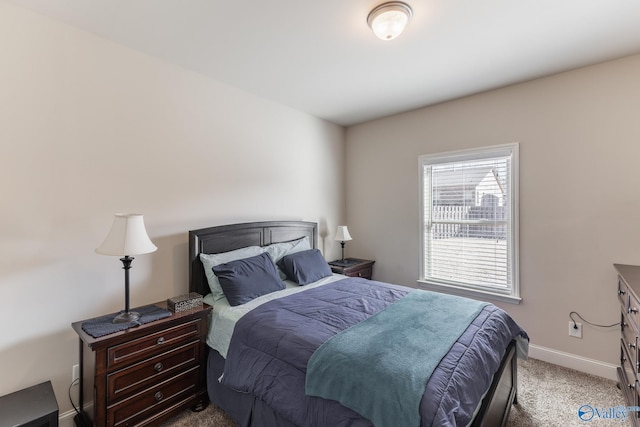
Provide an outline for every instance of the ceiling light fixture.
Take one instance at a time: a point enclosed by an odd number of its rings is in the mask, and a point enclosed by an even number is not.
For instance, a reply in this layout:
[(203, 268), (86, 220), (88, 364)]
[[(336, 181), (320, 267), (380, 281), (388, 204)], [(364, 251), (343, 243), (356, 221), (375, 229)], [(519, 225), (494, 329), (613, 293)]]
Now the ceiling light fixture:
[(393, 1), (379, 4), (370, 12), (366, 21), (377, 37), (383, 40), (392, 40), (401, 34), (408, 23), (412, 16), (412, 10), (410, 6), (404, 2)]

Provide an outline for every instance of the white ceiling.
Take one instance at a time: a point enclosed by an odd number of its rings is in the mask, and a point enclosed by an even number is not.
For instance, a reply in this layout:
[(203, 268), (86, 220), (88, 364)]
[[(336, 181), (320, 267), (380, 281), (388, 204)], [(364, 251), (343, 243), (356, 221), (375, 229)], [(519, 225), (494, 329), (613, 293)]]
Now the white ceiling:
[(366, 24), (368, 11), (385, 0), (7, 0), (59, 19), (121, 44), (160, 58), (261, 96), (342, 125), (349, 125), (499, 87), (640, 52), (640, 0), (405, 0), (413, 9), (413, 17), (404, 33), (395, 40), (383, 41), (376, 38)]

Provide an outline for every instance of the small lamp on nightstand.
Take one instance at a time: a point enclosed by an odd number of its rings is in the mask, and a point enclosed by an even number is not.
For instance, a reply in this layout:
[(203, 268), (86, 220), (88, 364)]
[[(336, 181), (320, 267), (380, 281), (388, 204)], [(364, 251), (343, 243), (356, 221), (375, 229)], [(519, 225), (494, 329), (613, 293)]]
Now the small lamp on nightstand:
[(110, 231), (104, 242), (95, 250), (98, 254), (124, 257), (119, 259), (122, 261), (125, 272), (125, 310), (119, 314), (113, 319), (113, 323), (126, 323), (135, 321), (139, 319), (139, 313), (130, 311), (129, 302), (129, 269), (134, 258), (130, 256), (149, 253), (156, 251), (157, 247), (151, 241), (146, 231), (143, 220), (143, 215), (139, 214), (116, 214)]
[(341, 242), (342, 252), (342, 261), (344, 261), (345, 260), (344, 253), (345, 242), (353, 239), (349, 233), (347, 226), (338, 226), (338, 228), (335, 236), (335, 240)]

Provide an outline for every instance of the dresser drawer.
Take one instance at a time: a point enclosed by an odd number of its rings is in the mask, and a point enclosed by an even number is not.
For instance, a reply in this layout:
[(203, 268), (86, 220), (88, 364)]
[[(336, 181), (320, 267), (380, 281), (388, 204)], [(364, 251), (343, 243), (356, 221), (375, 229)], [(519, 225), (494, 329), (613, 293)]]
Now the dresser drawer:
[(618, 298), (625, 313), (628, 309), (629, 303), (629, 297), (630, 293), (628, 288), (626, 284), (624, 282), (621, 277), (618, 277)]
[(628, 314), (629, 320), (632, 325), (636, 330), (640, 330), (640, 303), (632, 291), (631, 292), (628, 286), (621, 277), (618, 277), (618, 298), (621, 304), (622, 309)]
[(629, 299), (627, 312), (628, 314), (628, 318), (631, 324), (636, 330), (640, 330), (640, 302), (636, 298), (633, 293), (629, 293)]
[(629, 364), (637, 373), (639, 364), (639, 354), (638, 345), (640, 340), (637, 333), (635, 329), (627, 324), (627, 317), (622, 313), (621, 320), (622, 340), (622, 344), (625, 348), (627, 352), (629, 361)]
[(138, 363), (125, 369), (117, 371), (107, 376), (108, 390), (108, 404), (112, 404), (118, 399), (124, 398), (149, 387), (169, 377), (198, 364), (200, 342), (196, 340), (186, 345), (176, 348), (170, 350), (152, 358)]
[(190, 394), (195, 393), (200, 387), (200, 379), (202, 375), (201, 367), (197, 366), (189, 370), (167, 380), (155, 386), (121, 401), (117, 404), (109, 407), (107, 411), (107, 426), (132, 426), (140, 424), (147, 418), (163, 411)]
[(135, 339), (128, 342), (113, 346), (108, 348), (107, 355), (108, 370), (125, 366), (131, 363), (145, 359), (162, 352), (171, 347), (185, 343), (193, 339), (198, 339), (200, 333), (201, 321), (192, 321), (186, 323)]
[[(639, 385), (635, 371), (631, 364), (630, 356), (626, 350), (624, 342), (621, 341), (620, 356), (620, 387), (625, 397), (626, 402), (632, 406), (638, 406), (640, 401), (639, 392)], [(630, 411), (630, 415), (637, 418), (638, 414), (637, 411)]]

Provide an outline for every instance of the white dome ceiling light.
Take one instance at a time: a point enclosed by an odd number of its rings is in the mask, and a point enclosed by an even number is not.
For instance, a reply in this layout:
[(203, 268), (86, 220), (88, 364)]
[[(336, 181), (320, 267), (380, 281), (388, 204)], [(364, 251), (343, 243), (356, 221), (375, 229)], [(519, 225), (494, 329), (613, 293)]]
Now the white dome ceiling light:
[(404, 2), (392, 1), (378, 5), (370, 12), (366, 21), (377, 37), (383, 40), (392, 40), (402, 33), (412, 16), (412, 10), (410, 6)]

